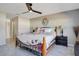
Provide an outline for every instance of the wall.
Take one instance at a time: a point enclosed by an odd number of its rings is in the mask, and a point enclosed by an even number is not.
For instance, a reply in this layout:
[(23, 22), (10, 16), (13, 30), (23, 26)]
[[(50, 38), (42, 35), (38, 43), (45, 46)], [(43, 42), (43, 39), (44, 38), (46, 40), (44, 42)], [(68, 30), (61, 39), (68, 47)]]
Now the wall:
[(0, 13), (0, 45), (2, 45), (6, 44), (6, 24), (5, 26), (6, 18), (6, 14), (5, 14), (1, 12)]
[(11, 32), (10, 30), (10, 35), (13, 36), (12, 33), (15, 34), (13, 33), (18, 34), (30, 32), (30, 20), (29, 20), (26, 18), (19, 16), (17, 16), (13, 18), (10, 20), (10, 26)]
[(18, 21), (18, 34), (24, 33), (28, 33), (30, 30), (30, 20), (26, 18), (19, 16)]
[[(52, 27), (53, 27), (57, 26), (62, 25), (62, 26), (64, 30), (64, 35), (67, 36), (68, 36), (68, 45), (74, 45), (76, 39), (73, 29), (74, 26), (78, 26), (79, 24), (79, 10), (75, 10), (71, 11), (65, 12), (49, 15), (45, 16), (48, 18), (49, 22), (47, 26)], [(42, 20), (44, 16), (40, 17), (38, 17), (36, 18), (30, 19), (30, 29), (37, 27), (43, 27)]]

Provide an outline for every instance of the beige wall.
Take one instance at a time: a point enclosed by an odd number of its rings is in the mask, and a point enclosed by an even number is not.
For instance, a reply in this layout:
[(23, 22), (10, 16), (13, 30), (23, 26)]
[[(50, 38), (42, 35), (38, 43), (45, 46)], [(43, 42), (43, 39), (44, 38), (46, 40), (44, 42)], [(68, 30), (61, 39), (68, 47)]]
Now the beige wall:
[(13, 18), (10, 20), (10, 37), (14, 36), (12, 35), (17, 35), (22, 33), (26, 33), (30, 31), (30, 20), (29, 20), (26, 18), (19, 16), (17, 16)]
[(30, 20), (26, 18), (19, 16), (18, 19), (18, 34), (24, 33), (28, 33), (30, 30)]
[(13, 38), (16, 34), (17, 36), (18, 30), (18, 17), (15, 17), (11, 19), (10, 22), (10, 38)]
[[(47, 17), (49, 22), (47, 26), (48, 26), (52, 27), (61, 25), (65, 27), (70, 27), (78, 25), (78, 21), (79, 21), (78, 19), (79, 15), (78, 17), (79, 14), (77, 12), (79, 11), (75, 12), (77, 11), (69, 11), (71, 12), (60, 13), (52, 15), (48, 15)], [(31, 27), (43, 27), (42, 20), (44, 17), (40, 17), (36, 18), (30, 19), (30, 23)]]
[[(47, 26), (49, 27), (53, 27), (57, 26), (62, 25), (62, 26), (64, 30), (64, 35), (67, 36), (68, 36), (68, 41), (69, 45), (71, 45), (75, 43), (75, 39), (76, 39), (75, 35), (73, 31), (73, 27), (76, 26), (78, 26), (79, 25), (78, 21), (79, 22), (78, 18), (79, 20), (79, 10), (73, 10), (75, 11), (70, 11), (56, 14), (50, 15), (47, 16), (47, 17), (49, 21), (49, 22)], [(42, 20), (44, 16), (42, 17), (41, 17), (30, 19), (30, 29), (37, 27), (43, 27)]]

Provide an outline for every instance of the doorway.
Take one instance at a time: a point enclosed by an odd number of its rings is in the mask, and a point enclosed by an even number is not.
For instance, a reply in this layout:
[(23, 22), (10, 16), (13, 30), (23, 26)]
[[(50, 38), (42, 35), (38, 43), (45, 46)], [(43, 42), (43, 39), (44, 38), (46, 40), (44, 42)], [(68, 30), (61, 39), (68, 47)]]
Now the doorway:
[(16, 47), (16, 38), (18, 31), (18, 17), (15, 17), (11, 19), (10, 22), (10, 44), (11, 46)]

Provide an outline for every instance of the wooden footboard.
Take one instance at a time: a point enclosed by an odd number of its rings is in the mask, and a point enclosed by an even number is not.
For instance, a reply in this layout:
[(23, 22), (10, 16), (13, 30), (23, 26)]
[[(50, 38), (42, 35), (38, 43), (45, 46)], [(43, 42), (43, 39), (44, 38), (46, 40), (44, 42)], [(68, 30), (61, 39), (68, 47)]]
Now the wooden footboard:
[(43, 41), (42, 48), (42, 56), (46, 56), (47, 51), (46, 50), (46, 39), (47, 38), (43, 37)]
[(53, 43), (47, 48), (46, 47), (46, 43), (47, 45), (46, 41), (46, 37), (43, 37), (43, 41), (42, 48), (42, 56), (46, 56), (49, 51), (53, 46), (55, 42), (55, 40), (52, 40)]

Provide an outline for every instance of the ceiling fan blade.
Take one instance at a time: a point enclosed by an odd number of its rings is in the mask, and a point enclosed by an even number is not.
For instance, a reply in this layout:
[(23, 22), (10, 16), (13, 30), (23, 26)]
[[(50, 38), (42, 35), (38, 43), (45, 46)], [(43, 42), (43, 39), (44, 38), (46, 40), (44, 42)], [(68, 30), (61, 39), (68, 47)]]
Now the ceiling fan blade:
[(32, 9), (32, 11), (37, 13), (41, 14), (43, 13)]
[(23, 12), (15, 15), (19, 15), (24, 14), (30, 12), (28, 11), (27, 12)]

